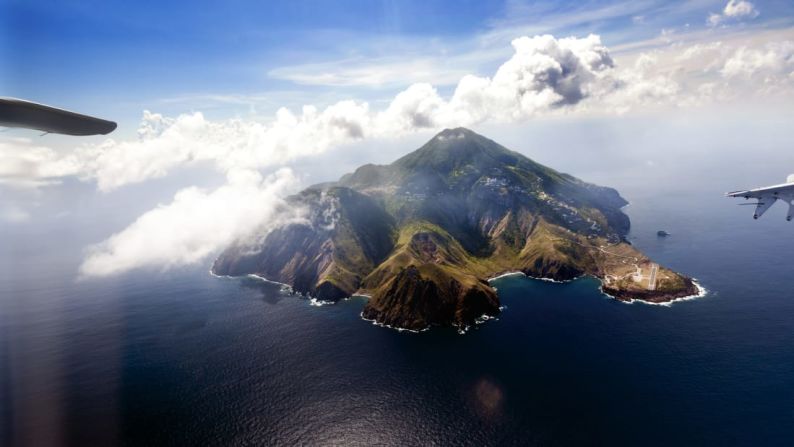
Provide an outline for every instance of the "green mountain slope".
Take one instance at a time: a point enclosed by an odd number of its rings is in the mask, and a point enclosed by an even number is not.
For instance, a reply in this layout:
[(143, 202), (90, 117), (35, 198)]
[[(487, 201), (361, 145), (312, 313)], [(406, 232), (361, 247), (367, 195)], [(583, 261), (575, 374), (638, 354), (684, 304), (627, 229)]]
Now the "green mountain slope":
[(653, 264), (624, 240), (631, 224), (621, 209), (627, 202), (613, 189), (590, 184), (537, 163), (465, 128), (444, 130), (419, 149), (387, 165), (364, 165), (335, 183), (312, 187), (290, 199), (294, 206), (307, 209), (307, 221), (289, 223), (267, 234), (261, 242), (242, 241), (221, 254), (212, 268), (216, 274), (239, 275), (252, 273), (293, 286), (296, 291), (332, 301), (358, 292), (372, 295), (362, 315), (380, 323), (408, 329), (421, 329), (434, 325), (469, 325), (483, 315), (493, 316), (499, 312), (499, 300), (486, 279), (504, 272), (517, 271), (539, 278), (567, 280), (586, 274), (601, 278), (606, 292), (619, 299), (669, 300), (697, 293), (693, 280)]

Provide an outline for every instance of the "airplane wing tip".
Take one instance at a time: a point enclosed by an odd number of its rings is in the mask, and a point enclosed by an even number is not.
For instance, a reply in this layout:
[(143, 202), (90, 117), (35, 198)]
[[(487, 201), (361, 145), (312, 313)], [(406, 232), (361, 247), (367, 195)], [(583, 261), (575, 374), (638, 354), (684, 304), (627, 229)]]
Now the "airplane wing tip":
[(116, 130), (118, 126), (116, 122), (111, 121), (107, 121), (106, 127), (101, 134), (103, 135), (107, 135), (111, 133)]
[(47, 133), (54, 133), (77, 136), (100, 135), (106, 135), (114, 131), (118, 127), (115, 122), (46, 105), (16, 98), (0, 97), (0, 126), (25, 128), (43, 131)]

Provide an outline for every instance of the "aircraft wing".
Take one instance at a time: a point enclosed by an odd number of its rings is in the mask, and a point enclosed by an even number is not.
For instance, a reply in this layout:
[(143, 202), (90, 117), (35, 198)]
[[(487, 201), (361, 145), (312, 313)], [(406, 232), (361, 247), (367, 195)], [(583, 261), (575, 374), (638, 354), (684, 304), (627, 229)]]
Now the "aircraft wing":
[(115, 122), (110, 121), (28, 101), (12, 98), (0, 98), (0, 126), (26, 128), (38, 130), (49, 133), (55, 133), (80, 136), (106, 134), (112, 132), (117, 126)]
[(794, 176), (790, 176), (787, 183), (748, 190), (736, 191), (725, 193), (729, 197), (742, 197), (746, 199), (756, 199), (758, 202), (745, 204), (756, 206), (753, 216), (754, 219), (758, 219), (779, 199), (789, 204), (789, 210), (787, 216), (787, 220), (791, 221), (794, 216), (794, 180)]
[(735, 191), (726, 193), (726, 196), (731, 197), (742, 197), (748, 199), (753, 198), (757, 199), (763, 197), (770, 196), (774, 197), (782, 195), (794, 195), (794, 183), (787, 183), (783, 184), (747, 190)]
[(757, 219), (763, 215), (777, 200), (777, 198), (773, 196), (767, 196), (763, 197), (759, 197), (756, 206), (753, 216), (754, 219)]

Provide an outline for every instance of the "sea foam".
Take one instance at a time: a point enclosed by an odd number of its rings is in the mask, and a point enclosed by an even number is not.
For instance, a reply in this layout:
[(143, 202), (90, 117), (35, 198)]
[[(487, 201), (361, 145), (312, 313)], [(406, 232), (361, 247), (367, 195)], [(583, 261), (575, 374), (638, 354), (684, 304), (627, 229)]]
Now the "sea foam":
[(667, 307), (671, 307), (674, 303), (693, 300), (704, 297), (708, 294), (708, 290), (704, 287), (695, 279), (693, 279), (693, 283), (697, 289), (697, 293), (690, 295), (673, 299), (665, 302), (652, 302), (639, 299), (619, 300), (615, 297), (605, 292), (601, 286), (600, 289), (601, 293), (606, 296), (626, 304), (633, 304), (637, 303), (646, 305)]
[(379, 322), (374, 319), (369, 319), (364, 316), (362, 311), (360, 314), (360, 318), (365, 321), (371, 322), (373, 325), (390, 329), (395, 330), (399, 332), (403, 332), (418, 333), (428, 331), (430, 328), (430, 326), (426, 326), (426, 327), (419, 330), (415, 330), (406, 328), (402, 328), (393, 326)]

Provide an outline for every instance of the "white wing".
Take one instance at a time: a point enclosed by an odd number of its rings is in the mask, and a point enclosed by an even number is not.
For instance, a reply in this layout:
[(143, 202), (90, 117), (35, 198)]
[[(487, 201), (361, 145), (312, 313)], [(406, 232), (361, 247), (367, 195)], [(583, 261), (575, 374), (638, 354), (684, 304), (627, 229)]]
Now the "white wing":
[(755, 211), (753, 217), (754, 219), (758, 219), (760, 217), (777, 201), (777, 197), (767, 195), (758, 197), (758, 202), (756, 205)]
[(747, 190), (737, 191), (726, 193), (726, 196), (733, 197), (743, 197), (747, 199), (754, 198), (758, 199), (762, 197), (769, 196), (776, 197), (782, 195), (794, 196), (794, 183), (786, 183), (783, 184)]
[(756, 199), (757, 203), (749, 203), (746, 205), (755, 205), (754, 219), (758, 219), (779, 199), (789, 204), (789, 211), (787, 216), (787, 220), (791, 220), (794, 215), (794, 181), (788, 183), (753, 189), (726, 193), (727, 197), (742, 197), (746, 199)]

